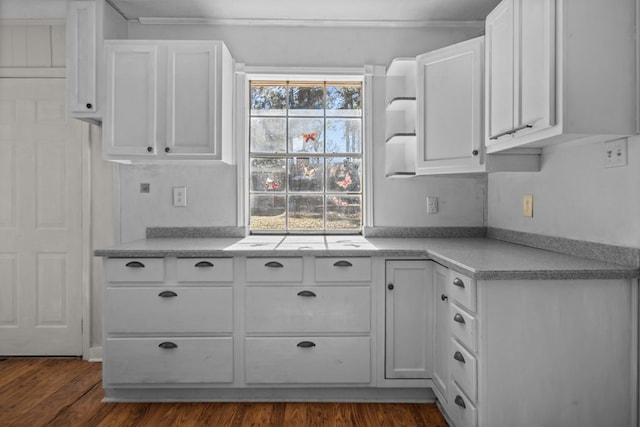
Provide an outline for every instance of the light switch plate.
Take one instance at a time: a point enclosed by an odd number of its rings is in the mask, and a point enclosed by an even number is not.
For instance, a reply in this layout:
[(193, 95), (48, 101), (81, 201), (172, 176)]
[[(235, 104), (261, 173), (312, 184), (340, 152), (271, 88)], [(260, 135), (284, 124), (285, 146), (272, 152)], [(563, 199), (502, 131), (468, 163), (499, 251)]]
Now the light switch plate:
[(522, 208), (522, 210), (523, 216), (528, 217), (533, 217), (533, 194), (523, 195)]

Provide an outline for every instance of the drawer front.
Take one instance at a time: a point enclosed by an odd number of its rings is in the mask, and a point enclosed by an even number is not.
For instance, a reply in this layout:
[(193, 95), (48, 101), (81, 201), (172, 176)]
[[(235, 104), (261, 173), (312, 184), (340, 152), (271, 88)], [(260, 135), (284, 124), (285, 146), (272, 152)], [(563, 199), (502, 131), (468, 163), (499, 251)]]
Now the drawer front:
[(369, 337), (266, 337), (262, 338), (245, 338), (245, 370), (246, 382), (252, 384), (291, 384), (332, 383), (367, 384), (371, 382), (371, 350)]
[(165, 277), (164, 272), (164, 258), (108, 258), (106, 261), (106, 277), (108, 282), (163, 282)]
[(233, 342), (231, 337), (205, 338), (169, 338), (108, 338), (105, 343), (104, 374), (105, 383), (115, 384), (198, 383), (231, 383), (233, 379)]
[(449, 314), (449, 325), (451, 334), (455, 337), (472, 351), (477, 353), (477, 321), (476, 317), (468, 313), (464, 310), (454, 304), (451, 304)]
[(448, 291), (449, 297), (454, 300), (459, 304), (471, 311), (476, 312), (476, 280), (452, 270), (450, 270), (449, 276)]
[(469, 352), (452, 337), (450, 348), (450, 362), (449, 362), (451, 378), (455, 381), (471, 400), (477, 401), (477, 360), (475, 356)]
[(231, 333), (233, 328), (232, 303), (232, 287), (189, 288), (181, 287), (174, 288), (162, 287), (135, 288), (123, 287), (111, 287), (106, 290), (105, 311), (104, 317), (107, 333), (159, 333), (163, 334), (178, 333)]
[(177, 278), (178, 282), (229, 282), (233, 281), (233, 258), (177, 258)]
[(450, 409), (450, 416), (453, 422), (456, 427), (477, 427), (477, 408), (473, 401), (467, 397), (456, 383), (452, 381), (452, 393), (450, 397), (451, 404), (449, 405)]
[(370, 315), (371, 299), (369, 286), (355, 286), (287, 287), (259, 286), (261, 287), (246, 287), (246, 330), (250, 333), (368, 333), (370, 329)]
[(371, 280), (371, 258), (365, 257), (354, 257), (342, 258), (332, 257), (328, 258), (320, 257), (315, 259), (315, 280), (318, 282), (366, 282)]
[(303, 273), (303, 258), (247, 258), (247, 269), (246, 274), (248, 282), (298, 282), (302, 281)]

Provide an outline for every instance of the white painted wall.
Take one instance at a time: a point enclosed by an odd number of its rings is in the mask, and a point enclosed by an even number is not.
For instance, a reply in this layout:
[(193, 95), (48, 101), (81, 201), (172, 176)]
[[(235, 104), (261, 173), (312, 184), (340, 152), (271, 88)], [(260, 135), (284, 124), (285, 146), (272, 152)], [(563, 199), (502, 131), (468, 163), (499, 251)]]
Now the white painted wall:
[(0, 19), (64, 19), (66, 14), (66, 0), (0, 0)]
[[(628, 139), (628, 166), (604, 169), (603, 143), (569, 143), (543, 149), (542, 171), (538, 173), (502, 173), (490, 174), (488, 182), (488, 225), (492, 227), (629, 247), (640, 248), (640, 136), (635, 136)], [(534, 218), (523, 217), (521, 211), (523, 194), (534, 194)]]
[[(250, 66), (303, 67), (361, 67), (368, 64), (387, 64), (395, 57), (412, 56), (477, 36), (483, 29), (427, 29), (280, 27), (173, 25), (166, 26), (130, 24), (128, 31), (130, 39), (223, 39), (236, 60)], [(236, 226), (236, 168), (221, 166), (139, 166), (121, 165), (120, 169), (121, 227), (120, 237), (123, 242), (144, 237), (147, 226)], [(375, 226), (485, 226), (486, 178), (420, 178), (409, 180), (385, 179), (384, 174), (384, 78), (374, 78), (373, 188), (374, 196), (373, 214)], [(185, 208), (174, 208), (171, 203), (172, 186), (187, 185), (189, 207)], [(441, 212), (435, 215), (426, 215), (426, 195), (439, 196)], [(139, 194), (139, 185), (143, 181), (151, 184), (151, 194)]]

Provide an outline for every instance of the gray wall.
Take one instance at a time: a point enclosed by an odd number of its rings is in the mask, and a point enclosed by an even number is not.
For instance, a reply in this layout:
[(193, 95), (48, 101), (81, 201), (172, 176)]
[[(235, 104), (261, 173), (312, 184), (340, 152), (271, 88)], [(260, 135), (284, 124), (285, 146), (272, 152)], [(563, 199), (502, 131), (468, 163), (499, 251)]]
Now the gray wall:
[[(488, 182), (488, 225), (492, 227), (623, 246), (640, 248), (640, 137), (635, 136), (628, 139), (628, 166), (604, 169), (604, 153), (603, 142), (568, 143), (544, 149), (542, 169), (540, 173), (502, 173), (490, 174)], [(521, 213), (522, 198), (524, 194), (534, 194), (534, 218), (523, 217)]]

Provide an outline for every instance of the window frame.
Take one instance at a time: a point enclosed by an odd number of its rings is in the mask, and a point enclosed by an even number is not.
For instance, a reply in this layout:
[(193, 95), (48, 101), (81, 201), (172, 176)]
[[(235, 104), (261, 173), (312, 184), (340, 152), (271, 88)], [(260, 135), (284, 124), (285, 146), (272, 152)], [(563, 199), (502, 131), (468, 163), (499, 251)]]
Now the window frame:
[[(238, 224), (246, 228), (247, 234), (256, 235), (363, 235), (365, 229), (371, 222), (371, 211), (372, 199), (370, 166), (372, 146), (370, 139), (371, 131), (371, 81), (373, 66), (355, 69), (325, 70), (321, 72), (310, 73), (308, 69), (301, 72), (259, 72), (248, 69), (243, 72), (244, 94), (244, 100), (242, 104), (242, 115), (244, 119), (244, 149), (238, 154), (243, 161), (242, 166), (238, 171), (239, 182), (242, 182), (242, 190), (239, 194), (238, 200), (239, 212)], [(352, 230), (335, 230), (329, 229), (319, 230), (250, 230), (250, 192), (251, 170), (250, 165), (252, 158), (250, 150), (250, 136), (251, 98), (250, 85), (251, 81), (265, 82), (269, 81), (314, 82), (338, 82), (345, 83), (352, 82), (361, 84), (361, 107), (362, 113), (359, 117), (362, 129), (361, 140), (360, 168), (361, 190), (360, 194), (361, 200), (360, 210), (361, 220), (360, 228)], [(293, 154), (303, 154), (293, 157), (350, 157), (345, 153), (336, 154), (334, 153), (286, 153), (287, 157)], [(328, 193), (333, 193), (325, 188), (321, 193), (323, 197)], [(326, 201), (323, 206), (326, 212)], [(326, 121), (324, 113), (322, 117)]]

